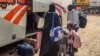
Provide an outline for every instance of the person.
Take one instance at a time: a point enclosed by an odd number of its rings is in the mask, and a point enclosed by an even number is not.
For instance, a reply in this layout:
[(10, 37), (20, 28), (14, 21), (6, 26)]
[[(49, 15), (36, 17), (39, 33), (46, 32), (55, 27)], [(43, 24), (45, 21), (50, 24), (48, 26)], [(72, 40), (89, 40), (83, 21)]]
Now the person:
[(67, 21), (71, 21), (69, 22), (72, 23), (74, 26), (75, 31), (77, 32), (79, 28), (79, 23), (80, 25), (79, 20), (79, 12), (80, 11), (76, 10), (76, 6), (74, 5), (69, 5), (68, 8), (68, 14), (67, 18), (68, 16)]
[(98, 14), (99, 10), (97, 8), (96, 10), (96, 14)]
[[(43, 31), (41, 42), (40, 52), (39, 56), (58, 56), (59, 46), (58, 48), (58, 44), (59, 43), (55, 42), (50, 41), (50, 31), (52, 23), (53, 17), (54, 14), (53, 14), (55, 11), (55, 5), (53, 4), (52, 3), (49, 7), (49, 11), (47, 13), (45, 17), (45, 21)], [(59, 26), (61, 26), (59, 17), (55, 12), (54, 23), (54, 27)]]
[(64, 29), (64, 34), (63, 38), (58, 41), (59, 49), (58, 56), (62, 56), (61, 54), (63, 53), (63, 56), (65, 56), (66, 56), (66, 52), (68, 51), (67, 47), (68, 47), (67, 35), (68, 31), (67, 29)]
[[(80, 22), (79, 21), (79, 12), (80, 11), (76, 10), (76, 6), (74, 5), (69, 5), (68, 8), (68, 14), (67, 18), (68, 16), (67, 21), (68, 21), (73, 25), (73, 29), (77, 32), (78, 31)], [(76, 48), (73, 49), (75, 50), (73, 51), (78, 52), (78, 49)]]

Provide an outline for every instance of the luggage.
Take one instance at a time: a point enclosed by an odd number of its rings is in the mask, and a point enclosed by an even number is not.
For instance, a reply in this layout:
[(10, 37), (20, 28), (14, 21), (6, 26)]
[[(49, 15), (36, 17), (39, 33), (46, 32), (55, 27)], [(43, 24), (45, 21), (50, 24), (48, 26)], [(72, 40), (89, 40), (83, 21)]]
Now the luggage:
[(68, 39), (68, 43), (73, 45), (74, 48), (80, 48), (82, 45), (81, 39), (80, 38), (78, 34), (78, 33), (73, 30), (72, 30), (69, 35)]
[(79, 48), (83, 45), (82, 44), (81, 40), (77, 32), (73, 32), (72, 35), (73, 33), (74, 40), (73, 47), (75, 48)]
[(60, 40), (63, 36), (63, 31), (61, 27), (59, 26), (56, 27), (51, 29), (50, 34), (50, 40), (54, 42), (56, 42)]
[(33, 56), (34, 54), (34, 48), (30, 45), (27, 43), (22, 43), (17, 45), (18, 54), (21, 56)]
[(50, 40), (54, 42), (56, 42), (60, 40), (62, 38), (63, 34), (63, 30), (61, 26), (58, 26), (54, 27), (54, 21), (55, 23), (54, 19), (55, 20), (54, 16), (55, 18), (55, 13), (53, 13), (53, 17), (52, 24), (50, 31)]

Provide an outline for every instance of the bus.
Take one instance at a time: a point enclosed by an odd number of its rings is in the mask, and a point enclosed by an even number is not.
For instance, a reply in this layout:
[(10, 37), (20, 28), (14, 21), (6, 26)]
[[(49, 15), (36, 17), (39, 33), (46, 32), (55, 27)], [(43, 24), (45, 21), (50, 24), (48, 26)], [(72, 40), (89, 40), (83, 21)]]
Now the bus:
[[(47, 12), (49, 8), (49, 5), (52, 3), (57, 3), (61, 5), (68, 6), (65, 4), (67, 4), (67, 0), (62, 0), (64, 1), (59, 0), (0, 0), (0, 47), (6, 46), (6, 45), (17, 42), (24, 39), (25, 38), (32, 35), (35, 35), (38, 30), (37, 28), (37, 24), (36, 19), (34, 19), (35, 14), (38, 14), (36, 15), (40, 16), (44, 13), (42, 12)], [(66, 2), (64, 3), (62, 2)]]

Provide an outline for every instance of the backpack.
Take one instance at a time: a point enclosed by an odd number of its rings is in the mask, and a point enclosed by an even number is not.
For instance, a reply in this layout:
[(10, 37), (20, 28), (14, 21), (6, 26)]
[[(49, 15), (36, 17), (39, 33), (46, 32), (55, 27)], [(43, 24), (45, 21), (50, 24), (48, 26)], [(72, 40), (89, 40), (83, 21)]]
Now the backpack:
[(58, 41), (62, 38), (63, 34), (63, 30), (61, 26), (58, 26), (54, 27), (54, 19), (55, 13), (53, 13), (53, 17), (52, 24), (50, 31), (50, 40), (54, 42), (57, 42)]
[(30, 45), (27, 43), (22, 43), (17, 45), (18, 54), (21, 56), (33, 56), (34, 52), (34, 48)]
[(87, 18), (81, 14), (79, 12), (79, 23), (80, 21), (79, 27), (81, 28), (85, 28), (87, 23)]

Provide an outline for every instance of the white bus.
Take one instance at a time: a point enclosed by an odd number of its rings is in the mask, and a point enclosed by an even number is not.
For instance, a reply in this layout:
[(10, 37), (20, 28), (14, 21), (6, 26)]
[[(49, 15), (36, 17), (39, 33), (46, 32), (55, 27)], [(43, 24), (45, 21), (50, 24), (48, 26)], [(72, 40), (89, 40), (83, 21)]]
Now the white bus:
[(68, 0), (65, 1), (66, 0), (60, 1), (62, 0), (0, 0), (0, 47), (2, 47), (15, 42), (22, 40), (26, 37), (31, 36), (29, 35), (33, 35), (36, 30), (35, 27), (36, 29), (36, 23), (33, 18), (35, 12), (44, 12), (48, 11), (50, 3), (54, 2), (62, 5), (64, 4), (64, 6), (67, 6), (67, 3), (71, 3), (66, 1)]

